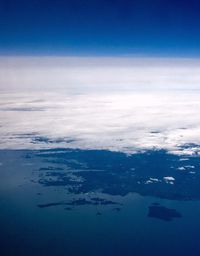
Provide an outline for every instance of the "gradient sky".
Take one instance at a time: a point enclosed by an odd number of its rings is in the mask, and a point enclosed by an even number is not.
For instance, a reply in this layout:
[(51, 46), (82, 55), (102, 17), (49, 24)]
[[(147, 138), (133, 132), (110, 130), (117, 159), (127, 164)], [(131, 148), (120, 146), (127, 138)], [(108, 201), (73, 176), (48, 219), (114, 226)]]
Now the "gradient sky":
[(36, 54), (51, 55), (130, 55), (147, 55), (200, 56), (200, 0), (83, 0), (4, 0), (0, 0), (0, 54), (19, 54), (32, 55)]

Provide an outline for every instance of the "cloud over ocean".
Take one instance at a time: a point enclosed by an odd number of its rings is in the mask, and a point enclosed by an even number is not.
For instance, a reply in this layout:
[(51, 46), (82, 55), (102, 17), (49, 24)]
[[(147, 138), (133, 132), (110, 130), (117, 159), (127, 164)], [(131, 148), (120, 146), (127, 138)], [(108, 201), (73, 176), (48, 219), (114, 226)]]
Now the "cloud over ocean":
[(2, 57), (0, 64), (1, 82), (5, 86), (0, 97), (0, 129), (1, 139), (0, 148), (56, 148), (105, 149), (130, 153), (152, 149), (163, 149), (176, 154), (197, 154), (200, 150), (200, 117), (199, 113), (200, 107), (200, 97), (199, 90), (200, 76), (198, 60), (163, 59), (121, 58), (62, 58), (50, 57), (41, 59), (29, 57), (17, 58)]

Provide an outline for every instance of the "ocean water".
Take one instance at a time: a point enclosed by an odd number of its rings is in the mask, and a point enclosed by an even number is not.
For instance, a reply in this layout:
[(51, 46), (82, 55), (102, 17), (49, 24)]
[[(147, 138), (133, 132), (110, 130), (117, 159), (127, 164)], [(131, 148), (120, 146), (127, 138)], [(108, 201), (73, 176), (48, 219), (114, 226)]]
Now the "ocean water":
[(140, 93), (136, 93), (110, 95), (106, 94), (65, 94), (37, 93), (29, 94), (23, 93), (1, 94), (0, 115), (0, 233), (0, 255), (56, 255), (88, 255), (134, 255), (138, 256), (147, 255), (181, 255), (200, 256), (199, 238), (200, 234), (200, 185), (199, 100), (197, 93)]

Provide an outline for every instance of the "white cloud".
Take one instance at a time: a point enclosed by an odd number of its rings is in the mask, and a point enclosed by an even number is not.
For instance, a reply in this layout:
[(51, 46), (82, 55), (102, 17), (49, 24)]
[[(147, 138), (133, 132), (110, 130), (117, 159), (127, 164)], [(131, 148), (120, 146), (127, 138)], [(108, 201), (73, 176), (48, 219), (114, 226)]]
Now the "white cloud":
[(166, 181), (175, 181), (175, 179), (173, 177), (167, 176), (162, 178)]
[(149, 184), (161, 182), (162, 181), (156, 178), (150, 178), (149, 180), (145, 181), (145, 184)]
[[(200, 117), (199, 113), (200, 105), (200, 95), (198, 90), (200, 86), (200, 65), (198, 60), (141, 59), (112, 59), (49, 58), (9, 58), (3, 61), (1, 57), (0, 64), (0, 86), (2, 90), (16, 89), (16, 91), (2, 92), (0, 96), (0, 148), (29, 148), (66, 147), (88, 149), (106, 149), (131, 153), (139, 150), (158, 149), (165, 149), (175, 154), (191, 154), (200, 152)], [(47, 144), (38, 140), (32, 144), (31, 137), (22, 135), (31, 133), (37, 136), (45, 136), (51, 139), (51, 143)], [(192, 145), (186, 148), (180, 148), (187, 143)]]
[(166, 176), (167, 177), (163, 177), (164, 181), (169, 184), (173, 185), (175, 180), (175, 178), (174, 177)]
[(183, 171), (185, 170), (185, 167), (181, 166), (183, 167), (179, 167), (176, 169)]

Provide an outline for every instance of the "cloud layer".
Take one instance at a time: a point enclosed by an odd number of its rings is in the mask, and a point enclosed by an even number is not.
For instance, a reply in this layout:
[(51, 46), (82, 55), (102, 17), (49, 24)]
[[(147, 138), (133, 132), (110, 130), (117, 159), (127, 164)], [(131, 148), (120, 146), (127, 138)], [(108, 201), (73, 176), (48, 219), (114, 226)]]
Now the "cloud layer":
[(0, 65), (0, 85), (2, 90), (0, 97), (0, 148), (34, 148), (61, 147), (89, 149), (106, 149), (131, 153), (142, 150), (155, 149), (164, 149), (177, 154), (187, 153), (189, 154), (198, 153), (200, 142), (200, 96), (199, 92), (200, 84), (200, 69), (198, 60), (163, 59), (91, 58), (13, 58), (1, 58)]
[[(139, 92), (135, 93), (95, 94), (87, 94), (73, 95), (57, 93), (39, 93), (25, 94), (20, 93), (6, 94), (1, 95), (0, 116), (0, 124), (1, 148), (34, 148), (63, 147), (89, 149), (106, 149), (131, 153), (139, 150), (158, 149), (165, 149), (171, 152), (178, 153), (193, 153), (199, 150), (196, 144), (200, 144), (200, 117), (199, 113), (200, 105), (199, 95), (195, 93), (169, 93), (157, 92), (151, 93)], [(183, 150), (183, 145), (194, 143)]]
[(197, 59), (185, 59), (133, 58), (108, 58), (98, 57), (100, 58), (62, 57), (0, 57), (0, 89), (3, 90), (56, 90), (61, 89), (69, 92), (92, 91), (114, 91), (153, 90), (184, 90), (199, 89), (200, 75), (200, 61)]

